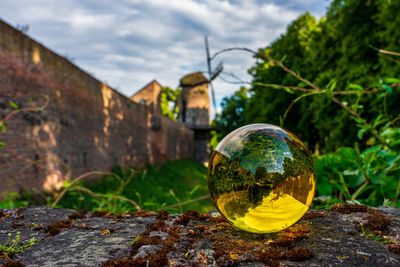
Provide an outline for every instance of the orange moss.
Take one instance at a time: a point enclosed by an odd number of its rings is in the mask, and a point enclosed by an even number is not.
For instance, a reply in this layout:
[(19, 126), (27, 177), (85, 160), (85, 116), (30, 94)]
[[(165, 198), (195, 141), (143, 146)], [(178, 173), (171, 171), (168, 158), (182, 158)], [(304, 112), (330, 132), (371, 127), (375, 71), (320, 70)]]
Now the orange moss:
[(284, 253), (282, 256), (282, 258), (287, 259), (293, 261), (303, 261), (308, 259), (312, 257), (313, 255), (311, 251), (307, 249), (294, 249)]
[(49, 225), (45, 228), (45, 232), (50, 236), (54, 236), (60, 233), (63, 229), (67, 229), (72, 227), (73, 220), (69, 219), (66, 220), (57, 222), (56, 222)]
[(370, 209), (367, 216), (366, 217), (367, 221), (364, 225), (365, 228), (372, 231), (382, 231), (386, 230), (389, 225), (391, 224), (391, 220), (384, 214), (378, 210)]
[[(200, 240), (207, 240), (211, 241), (210, 248), (214, 250), (214, 256), (215, 263), (219, 266), (236, 266), (242, 262), (252, 262), (258, 259), (259, 260), (270, 266), (279, 266), (279, 261), (284, 259), (294, 261), (301, 261), (306, 260), (312, 257), (312, 253), (309, 249), (300, 248), (292, 249), (297, 246), (296, 242), (300, 240), (308, 237), (309, 230), (301, 225), (296, 225), (288, 228), (278, 234), (269, 235), (259, 234), (251, 234), (235, 230), (221, 217), (216, 218), (206, 214), (200, 214), (195, 211), (187, 211), (175, 222), (176, 226), (168, 226), (165, 222), (168, 218), (168, 213), (162, 213), (157, 216), (157, 220), (140, 235), (138, 239), (132, 246), (131, 257), (107, 261), (103, 266), (146, 266), (147, 262), (151, 266), (164, 266), (169, 264), (167, 254), (172, 251), (177, 251), (186, 256), (182, 256), (189, 266), (196, 266), (203, 264), (210, 264), (207, 260), (204, 250), (197, 256), (188, 257), (188, 252), (192, 249), (198, 249), (196, 245)], [(133, 259), (140, 247), (149, 244), (162, 244), (162, 247), (156, 253), (142, 258)], [(167, 232), (169, 236), (163, 241), (159, 236), (148, 237), (152, 231), (160, 231)], [(266, 247), (265, 238), (271, 237), (276, 240), (269, 244), (273, 247)], [(236, 239), (232, 234), (231, 230), (236, 231), (235, 233), (242, 237)], [(184, 233), (180, 233), (183, 229), (181, 225), (188, 225)], [(319, 217), (319, 214), (312, 214)], [(177, 243), (183, 246), (176, 246)]]
[(159, 213), (157, 217), (157, 219), (161, 219), (164, 220), (168, 218), (169, 214), (169, 212), (165, 211), (163, 211)]
[(64, 229), (75, 228), (80, 229), (84, 229), (89, 230), (87, 229), (92, 229), (91, 227), (87, 227), (87, 226), (83, 224), (82, 226), (75, 226), (73, 225), (74, 221), (75, 220), (69, 219), (66, 220), (57, 222), (51, 224), (44, 228), (44, 230), (48, 235), (49, 236), (54, 236), (58, 234)]
[(129, 213), (131, 216), (136, 217), (143, 217), (152, 216), (156, 215), (156, 213), (152, 211), (148, 211), (142, 210), (140, 211), (138, 211)]

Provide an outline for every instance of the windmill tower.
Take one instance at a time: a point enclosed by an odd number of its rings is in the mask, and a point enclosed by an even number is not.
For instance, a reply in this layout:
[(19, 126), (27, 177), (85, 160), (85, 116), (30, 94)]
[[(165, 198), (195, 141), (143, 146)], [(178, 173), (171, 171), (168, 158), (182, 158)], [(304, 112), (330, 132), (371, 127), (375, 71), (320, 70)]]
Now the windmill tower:
[(180, 80), (180, 85), (182, 89), (179, 101), (179, 114), (178, 118), (180, 123), (184, 123), (188, 128), (194, 130), (195, 145), (193, 158), (197, 161), (207, 163), (210, 155), (209, 137), (210, 127), (209, 120), (210, 98), (208, 94), (208, 86), (209, 82), (205, 76), (200, 72), (192, 73), (185, 76)]
[(216, 111), (216, 103), (214, 90), (212, 82), (223, 70), (223, 66), (221, 62), (213, 71), (211, 67), (211, 60), (208, 42), (208, 38), (205, 36), (205, 44), (207, 59), (208, 74), (209, 78), (207, 79), (202, 72), (197, 72), (186, 75), (180, 81), (180, 85), (182, 89), (178, 104), (179, 104), (179, 114), (178, 116), (179, 122), (183, 123), (190, 129), (194, 130), (195, 140), (195, 146), (193, 158), (199, 162), (208, 163), (210, 152), (210, 146), (209, 142), (211, 129), (209, 121), (210, 121), (210, 98), (208, 92), (208, 87), (210, 84), (214, 108)]

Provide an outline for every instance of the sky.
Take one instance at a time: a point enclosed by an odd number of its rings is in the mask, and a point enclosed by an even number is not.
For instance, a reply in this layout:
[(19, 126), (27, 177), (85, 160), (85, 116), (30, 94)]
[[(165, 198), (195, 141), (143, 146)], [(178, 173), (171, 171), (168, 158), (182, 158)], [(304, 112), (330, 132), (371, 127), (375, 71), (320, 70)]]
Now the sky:
[[(331, 0), (114, 0), (1, 0), (0, 5), (0, 18), (15, 27), (29, 26), (27, 35), (63, 57), (67, 58), (79, 67), (128, 97), (155, 79), (163, 86), (178, 87), (180, 78), (191, 72), (207, 71), (206, 55), (203, 36), (208, 36), (211, 54), (228, 47), (246, 47), (254, 50), (265, 47), (281, 35), (290, 23), (300, 15), (308, 11), (317, 18), (323, 16)], [(222, 54), (211, 61), (213, 69), (222, 61), (225, 72), (213, 81), (218, 106), (223, 98), (232, 95), (241, 85), (228, 83), (220, 78), (231, 79), (228, 74), (232, 73), (244, 80), (251, 81), (247, 71), (254, 63), (252, 56), (244, 52), (237, 51)], [(211, 113), (213, 118), (216, 111), (212, 108)]]

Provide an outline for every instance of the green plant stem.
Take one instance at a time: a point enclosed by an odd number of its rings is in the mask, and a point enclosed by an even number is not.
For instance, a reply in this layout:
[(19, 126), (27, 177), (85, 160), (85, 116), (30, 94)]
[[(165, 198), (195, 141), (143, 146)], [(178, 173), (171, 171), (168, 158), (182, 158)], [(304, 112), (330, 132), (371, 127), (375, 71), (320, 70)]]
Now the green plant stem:
[(269, 87), (280, 89), (287, 89), (287, 88), (292, 90), (306, 92), (312, 92), (316, 91), (314, 89), (304, 88), (293, 86), (285, 86), (277, 84), (270, 84), (258, 82), (255, 82), (251, 83), (247, 83), (249, 84), (256, 85), (260, 86)]
[(64, 188), (64, 189), (57, 197), (51, 205), (53, 207), (55, 207), (61, 199), (66, 193), (70, 188), (70, 187), (78, 182), (83, 179), (89, 176), (94, 175), (114, 175), (114, 173), (97, 171), (92, 171), (83, 174), (79, 176), (70, 182), (70, 184)]
[(194, 202), (201, 200), (206, 199), (210, 197), (209, 195), (204, 195), (206, 196), (203, 196), (193, 199), (183, 202), (180, 203), (167, 206), (164, 207), (157, 210), (158, 211), (167, 209), (176, 207), (186, 205), (191, 203)]
[(126, 186), (136, 177), (141, 173), (143, 172), (141, 171), (136, 171), (136, 173), (133, 169), (129, 169), (129, 170), (131, 173), (127, 179), (121, 183), (119, 187), (115, 192), (116, 195), (119, 195)]
[(398, 197), (400, 193), (400, 178), (397, 185), (396, 194), (395, 192), (395, 197), (393, 198), (391, 206), (394, 207), (395, 207), (396, 203), (398, 199)]
[[(287, 86), (276, 84), (265, 83), (259, 82), (247, 82), (243, 81), (240, 83), (245, 83), (245, 84), (262, 86), (266, 87), (270, 87), (280, 89), (290, 89), (295, 91), (310, 92), (315, 92), (316, 90), (315, 89), (305, 88), (294, 86)], [(356, 94), (354, 95), (365, 94), (369, 94), (376, 93), (380, 91), (382, 91), (382, 89), (376, 89), (374, 90), (370, 90), (356, 91), (352, 90), (342, 91), (333, 91), (332, 94), (335, 95), (351, 95)]]
[(397, 121), (400, 120), (400, 115), (398, 116), (387, 124), (385, 127), (387, 127), (393, 124)]
[[(340, 178), (340, 182), (342, 186), (345, 190), (344, 194), (346, 198), (347, 199), (351, 199), (351, 195), (348, 188), (343, 176), (344, 175), (340, 172), (338, 172), (339, 178)], [(342, 191), (341, 192), (342, 194)]]
[(387, 98), (388, 94), (386, 93), (384, 96), (383, 103), (384, 111), (384, 115), (385, 113), (386, 117), (389, 117), (388, 113), (387, 102)]
[(298, 97), (294, 100), (293, 100), (285, 111), (283, 117), (282, 115), (281, 123), (281, 127), (285, 126), (284, 125), (284, 122), (286, 118), (288, 113), (295, 103), (308, 96), (314, 95), (316, 94), (320, 94), (320, 92), (319, 92), (311, 91), (313, 92), (306, 93)]
[(122, 200), (130, 203), (135, 206), (135, 208), (139, 211), (141, 211), (142, 210), (140, 206), (134, 201), (130, 199), (126, 198), (122, 196), (116, 195), (108, 195), (104, 194), (96, 193), (84, 187), (74, 187), (73, 189), (77, 191), (81, 191), (93, 197), (101, 200), (103, 198), (108, 198)]
[(363, 191), (361, 190), (365, 190), (364, 189), (369, 183), (369, 181), (366, 181), (353, 195), (351, 199), (351, 201), (352, 201), (356, 200), (357, 196)]
[(46, 95), (40, 95), (43, 96), (45, 98), (45, 102), (42, 106), (36, 107), (23, 108), (15, 110), (6, 115), (0, 122), (0, 126), (2, 125), (8, 120), (12, 117), (21, 112), (26, 111), (41, 111), (45, 109), (48, 106), (49, 102), (49, 97)]
[(396, 56), (400, 56), (400, 53), (392, 51), (385, 50), (381, 49), (378, 50), (378, 51), (383, 54), (393, 55)]
[(169, 192), (171, 195), (175, 200), (176, 201), (180, 211), (180, 213), (183, 213), (182, 205), (180, 200), (175, 194), (171, 188), (169, 191)]

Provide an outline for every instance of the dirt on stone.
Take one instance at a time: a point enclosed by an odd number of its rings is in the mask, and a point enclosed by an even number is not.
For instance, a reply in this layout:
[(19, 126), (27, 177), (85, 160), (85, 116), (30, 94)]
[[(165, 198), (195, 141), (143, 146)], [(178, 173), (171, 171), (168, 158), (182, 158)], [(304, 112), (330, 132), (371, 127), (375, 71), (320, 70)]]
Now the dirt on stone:
[[(371, 238), (364, 231), (390, 239), (390, 235), (399, 226), (396, 220), (392, 221), (385, 213), (379, 210), (360, 205), (342, 205), (333, 207), (330, 211), (308, 211), (299, 223), (277, 233), (269, 234), (258, 234), (245, 232), (235, 228), (221, 216), (216, 217), (209, 214), (201, 214), (195, 211), (188, 211), (181, 215), (172, 215), (165, 211), (158, 214), (143, 211), (118, 215), (106, 212), (75, 212), (57, 222), (42, 227), (41, 231), (45, 232), (50, 237), (58, 234), (64, 229), (84, 227), (74, 224), (77, 219), (91, 220), (92, 216), (117, 219), (118, 223), (123, 222), (134, 214), (139, 217), (153, 216), (150, 218), (137, 218), (126, 222), (137, 221), (142, 229), (128, 239), (129, 248), (122, 253), (114, 254), (115, 259), (108, 260), (112, 255), (105, 257), (103, 266), (205, 266), (211, 264), (219, 266), (250, 266), (258, 264), (272, 266), (278, 266), (284, 264), (294, 265), (298, 264), (305, 266), (309, 263), (319, 262), (322, 250), (316, 247), (322, 236), (327, 238), (322, 242), (329, 242), (342, 232), (336, 232), (332, 235), (324, 235), (336, 230), (336, 220), (347, 222), (347, 226), (343, 228), (345, 234), (351, 232), (355, 239), (359, 241), (365, 239), (360, 233), (364, 234), (366, 239)], [(400, 255), (400, 244), (382, 242), (389, 252)], [(349, 251), (343, 250), (342, 254), (329, 253), (330, 259), (345, 259), (350, 257), (357, 258), (343, 253), (354, 253), (351, 247)], [(118, 224), (117, 228), (101, 230), (101, 236), (105, 236), (117, 231), (122, 227)], [(324, 222), (329, 222), (330, 226), (324, 231), (315, 230)], [(97, 221), (111, 221), (107, 219), (95, 219)], [(24, 266), (22, 265), (3, 265), (4, 266)], [(364, 222), (361, 230), (360, 221)], [(347, 263), (353, 262), (348, 259)], [(301, 263), (293, 262), (308, 261)], [(395, 236), (394, 241), (398, 241)], [(353, 215), (346, 214), (357, 213)]]
[[(147, 266), (161, 266), (168, 265), (168, 254), (172, 252), (178, 253), (188, 266), (196, 266), (200, 264), (207, 264), (207, 256), (203, 249), (199, 250), (197, 243), (210, 241), (210, 247), (213, 251), (214, 264), (221, 266), (235, 266), (242, 262), (252, 262), (258, 260), (272, 266), (278, 266), (281, 260), (302, 261), (309, 259), (313, 255), (310, 250), (296, 247), (298, 241), (308, 237), (308, 230), (303, 226), (297, 226), (291, 227), (277, 234), (273, 235), (273, 241), (265, 240), (272, 236), (270, 235), (245, 233), (241, 231), (236, 230), (221, 217), (214, 217), (208, 214), (201, 214), (195, 211), (188, 211), (183, 214), (174, 222), (174, 226), (167, 225), (165, 221), (168, 219), (168, 213), (160, 213), (157, 217), (156, 221), (143, 233), (134, 239), (138, 240), (132, 243), (131, 257), (109, 260), (102, 265), (103, 267), (114, 266)], [(156, 253), (142, 257), (134, 258), (138, 251), (143, 245), (157, 245), (161, 247)], [(153, 231), (160, 232), (164, 232), (168, 234), (164, 241), (159, 236), (149, 236)], [(232, 238), (230, 231), (236, 231), (242, 238)], [(197, 255), (191, 255), (190, 251), (198, 251)], [(185, 266), (174, 262), (175, 266)], [(186, 232), (181, 232), (184, 226)], [(269, 242), (269, 246), (265, 244)]]
[[(345, 205), (337, 205), (333, 207), (328, 211), (333, 212), (337, 212), (347, 214), (354, 212), (360, 212), (365, 213), (362, 218), (367, 221), (361, 225), (361, 223), (357, 221), (354, 222), (355, 229), (360, 233), (365, 234), (365, 231), (374, 236), (379, 237), (385, 236), (387, 242), (383, 242), (383, 245), (386, 246), (389, 251), (398, 255), (400, 255), (400, 245), (396, 243), (393, 243), (388, 235), (387, 231), (391, 223), (391, 219), (386, 215), (380, 211), (366, 206), (354, 204), (347, 204)], [(347, 233), (351, 235), (356, 235), (352, 231)]]
[(398, 255), (400, 255), (400, 244), (388, 244), (387, 247), (389, 251)]
[(391, 221), (386, 215), (379, 211), (374, 209), (369, 209), (366, 217), (367, 221), (364, 225), (365, 228), (371, 231), (385, 231), (391, 223)]
[(77, 219), (81, 219), (85, 217), (86, 216), (88, 212), (86, 211), (78, 211), (80, 212), (75, 212), (69, 215), (69, 219), (73, 219), (73, 220)]
[(54, 236), (60, 233), (63, 229), (67, 229), (72, 227), (73, 221), (74, 220), (68, 219), (67, 220), (56, 222), (49, 225), (45, 228), (45, 232), (50, 236)]
[(302, 220), (307, 220), (315, 218), (324, 217), (325, 217), (325, 213), (320, 211), (312, 211), (310, 210), (306, 212), (301, 219)]
[(68, 218), (67, 220), (65, 220), (53, 223), (44, 228), (45, 233), (47, 233), (49, 237), (57, 235), (63, 230), (66, 229), (75, 228), (79, 229), (83, 229), (87, 230), (92, 228), (84, 225), (79, 226), (75, 225), (72, 224), (76, 221)]
[(347, 204), (341, 205), (343, 204), (339, 204), (334, 206), (327, 211), (332, 212), (336, 212), (344, 214), (348, 214), (356, 212), (367, 212), (369, 209), (369, 207), (367, 206), (355, 204)]
[(102, 211), (94, 211), (91, 215), (90, 217), (97, 217), (114, 218), (122, 218), (122, 216), (118, 216), (110, 212)]
[(9, 259), (1, 266), (4, 267), (23, 267), (25, 266), (22, 262), (18, 261), (14, 261), (14, 260)]

